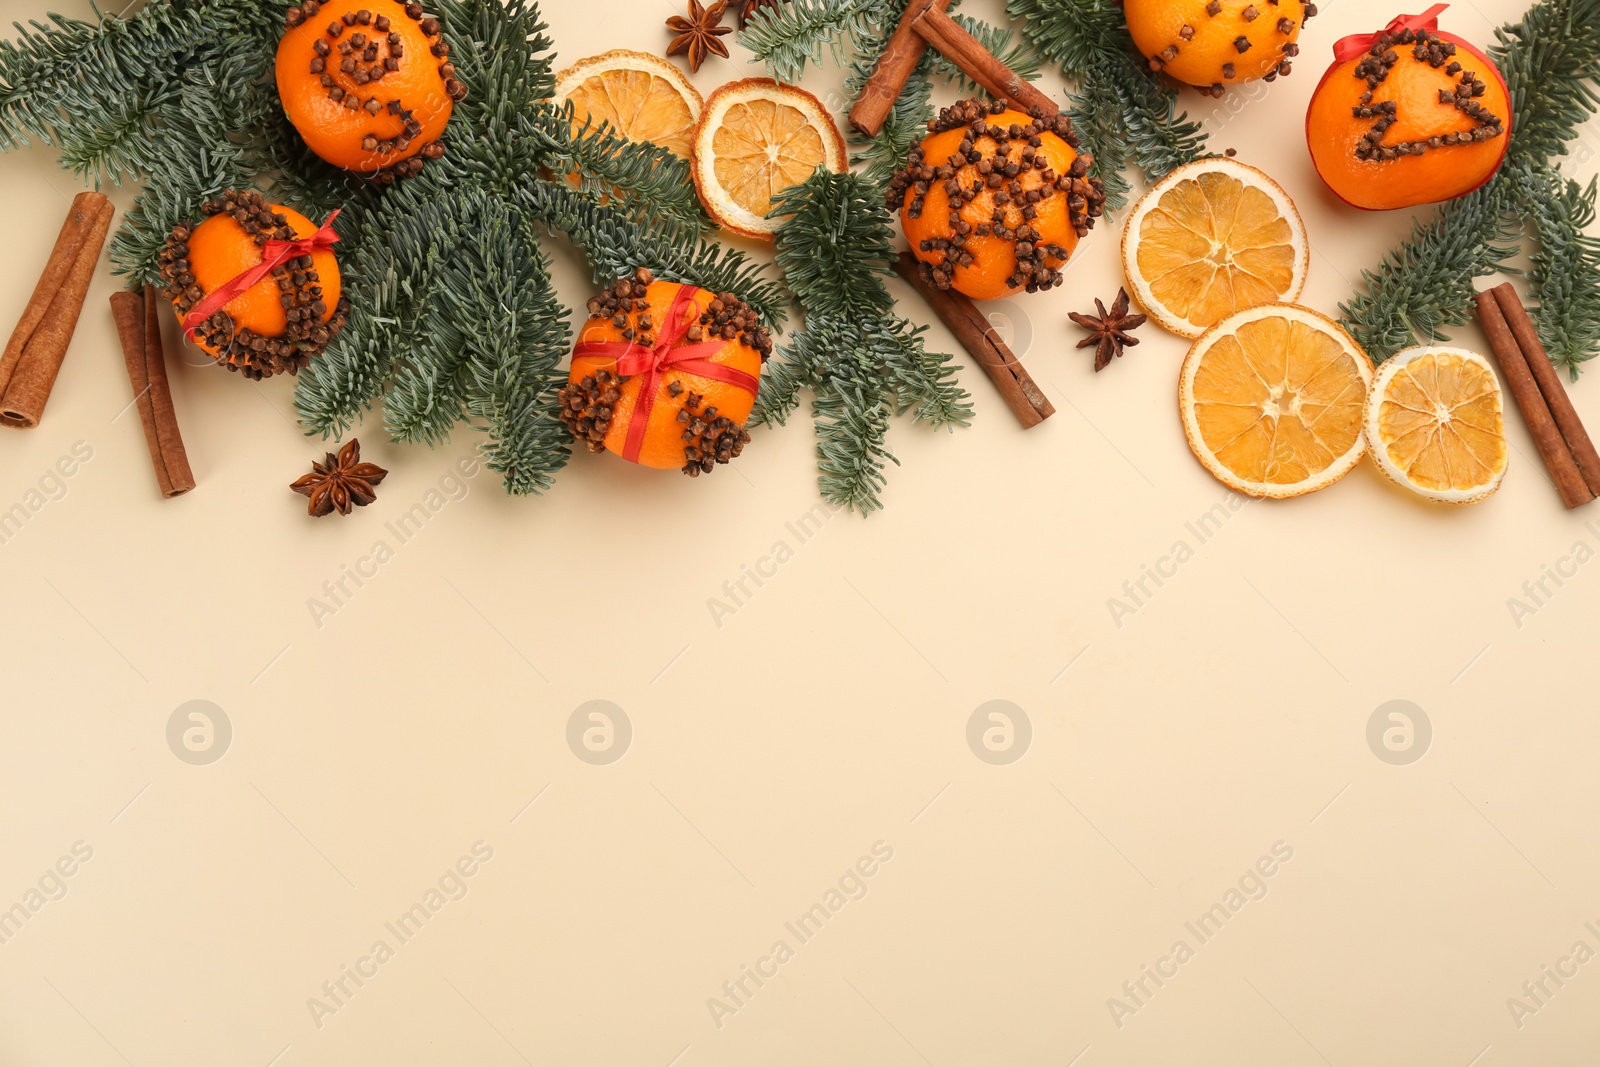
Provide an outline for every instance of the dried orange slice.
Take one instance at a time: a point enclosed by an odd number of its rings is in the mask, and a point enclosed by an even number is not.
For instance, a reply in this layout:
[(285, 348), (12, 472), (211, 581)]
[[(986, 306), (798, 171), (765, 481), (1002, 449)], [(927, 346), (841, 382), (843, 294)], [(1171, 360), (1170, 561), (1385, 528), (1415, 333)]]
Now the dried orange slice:
[(848, 154), (841, 133), (821, 101), (804, 90), (759, 77), (733, 82), (718, 88), (707, 101), (694, 137), (693, 170), (699, 196), (708, 213), (724, 230), (747, 237), (770, 241), (780, 221), (765, 218), (776, 193), (805, 181), (820, 165), (838, 173), (848, 165)]
[(692, 135), (703, 109), (703, 98), (677, 67), (656, 56), (627, 50), (615, 50), (582, 60), (557, 75), (554, 99), (558, 104), (570, 100), (574, 106), (574, 123), (580, 128), (586, 120), (596, 126), (606, 122), (616, 134), (630, 140), (651, 142), (689, 160)]
[(1188, 441), (1197, 458), (1215, 477), (1240, 492), (1259, 497), (1293, 497), (1325, 487), (1342, 477), (1359, 461), (1365, 449), (1362, 427), (1366, 396), (1374, 375), (1370, 358), (1345, 331), (1320, 313), (1292, 304), (1264, 304), (1235, 313), (1202, 335), (1191, 348), (1180, 372), (1179, 405)]
[(1497, 380), (1485, 357), (1465, 349), (1437, 346), (1405, 348), (1380, 366), (1367, 401), (1364, 423), (1369, 448), (1379, 469), (1396, 483), (1433, 501), (1463, 505), (1484, 499), (1498, 489), (1508, 464), (1508, 446), (1504, 435), (1502, 394)]
[(1309, 248), (1304, 225), (1292, 200), (1275, 181), (1257, 169), (1227, 158), (1210, 158), (1177, 168), (1151, 189), (1135, 207), (1123, 232), (1122, 255), (1130, 290), (1143, 308), (1165, 329), (1191, 339), (1241, 308), (1268, 302), (1292, 301), (1300, 295), (1307, 275)]

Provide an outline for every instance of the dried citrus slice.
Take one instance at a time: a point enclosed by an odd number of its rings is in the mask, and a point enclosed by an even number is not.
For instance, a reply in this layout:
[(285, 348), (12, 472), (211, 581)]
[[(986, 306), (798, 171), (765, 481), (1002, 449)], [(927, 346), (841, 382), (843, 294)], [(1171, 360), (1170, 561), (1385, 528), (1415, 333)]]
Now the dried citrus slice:
[(686, 159), (690, 158), (692, 133), (703, 109), (703, 98), (677, 67), (655, 56), (627, 50), (615, 50), (580, 61), (556, 76), (555, 102), (573, 102), (575, 123), (580, 127), (586, 120), (597, 126), (603, 122), (609, 124), (613, 132), (632, 141), (649, 141)]
[(1202, 464), (1221, 481), (1240, 492), (1259, 497), (1292, 497), (1323, 488), (1342, 477), (1358, 462), (1366, 447), (1361, 429), (1367, 392), (1374, 374), (1370, 359), (1348, 334), (1327, 317), (1295, 304), (1262, 304), (1234, 313), (1201, 336), (1190, 349), (1180, 373), (1179, 405), (1189, 445)]
[(1398, 484), (1438, 503), (1467, 504), (1486, 498), (1499, 487), (1508, 463), (1508, 447), (1504, 434), (1502, 393), (1492, 369), (1482, 355), (1454, 347), (1427, 346), (1404, 349), (1379, 367), (1367, 402), (1364, 421), (1368, 445), (1379, 469)]
[(1306, 280), (1309, 251), (1304, 225), (1293, 202), (1277, 183), (1259, 170), (1226, 158), (1209, 158), (1177, 168), (1145, 194), (1134, 209), (1124, 230), (1122, 249), (1124, 268), (1133, 296), (1162, 327), (1182, 336), (1194, 338), (1235, 311), (1257, 304), (1297, 299)]
[(694, 176), (699, 196), (708, 213), (723, 229), (742, 236), (770, 240), (780, 221), (764, 217), (771, 207), (774, 194), (807, 180), (819, 165), (836, 172), (845, 169), (849, 161), (843, 138), (823, 103), (806, 91), (759, 77), (733, 82), (718, 88), (707, 102), (694, 135)]

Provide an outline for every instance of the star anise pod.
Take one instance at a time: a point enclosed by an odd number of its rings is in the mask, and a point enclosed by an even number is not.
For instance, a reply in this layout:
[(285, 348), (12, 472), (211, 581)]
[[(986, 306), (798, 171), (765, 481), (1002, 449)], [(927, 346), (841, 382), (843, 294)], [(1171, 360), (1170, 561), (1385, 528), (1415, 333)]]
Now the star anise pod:
[(691, 71), (696, 73), (711, 52), (727, 59), (729, 55), (726, 45), (718, 38), (734, 31), (731, 27), (721, 26), (728, 0), (718, 0), (708, 8), (702, 6), (699, 0), (690, 0), (690, 9), (688, 18), (675, 15), (666, 20), (667, 27), (676, 35), (666, 50), (668, 56), (686, 52)]
[(777, 9), (787, 0), (744, 0), (740, 12), (740, 21), (741, 27), (747, 26), (752, 17), (759, 11), (765, 8)]
[(360, 444), (354, 437), (342, 447), (337, 456), (327, 452), (324, 462), (312, 462), (312, 472), (293, 482), (289, 488), (310, 498), (308, 513), (314, 517), (321, 517), (335, 510), (346, 516), (356, 507), (368, 505), (375, 500), (374, 487), (384, 479), (388, 472), (375, 464), (360, 462)]
[(1098, 372), (1106, 367), (1114, 356), (1121, 356), (1125, 346), (1136, 346), (1140, 340), (1130, 334), (1147, 321), (1144, 314), (1129, 314), (1129, 297), (1125, 289), (1120, 288), (1109, 313), (1103, 303), (1096, 297), (1095, 302), (1099, 317), (1069, 312), (1069, 317), (1073, 322), (1090, 331), (1090, 336), (1078, 342), (1077, 348), (1096, 347), (1094, 370)]

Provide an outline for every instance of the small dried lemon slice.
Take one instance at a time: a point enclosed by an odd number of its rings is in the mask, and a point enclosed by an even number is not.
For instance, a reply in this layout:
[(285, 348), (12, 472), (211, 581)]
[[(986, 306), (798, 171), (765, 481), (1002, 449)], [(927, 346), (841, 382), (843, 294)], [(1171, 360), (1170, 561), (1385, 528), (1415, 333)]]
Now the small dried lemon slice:
[(1293, 304), (1266, 304), (1244, 309), (1218, 323), (1191, 346), (1180, 373), (1179, 404), (1188, 442), (1198, 459), (1215, 477), (1236, 490), (1257, 497), (1285, 498), (1305, 494), (1332, 484), (1354, 467), (1366, 448), (1361, 425), (1374, 369), (1367, 355), (1346, 332), (1324, 315)]
[(1210, 158), (1177, 168), (1151, 189), (1136, 205), (1123, 232), (1122, 256), (1129, 287), (1141, 306), (1166, 330), (1192, 339), (1237, 310), (1261, 303), (1292, 301), (1300, 295), (1307, 275), (1309, 251), (1304, 225), (1294, 204), (1280, 186), (1262, 171), (1227, 158)]
[(776, 193), (807, 180), (819, 165), (838, 173), (849, 164), (844, 140), (822, 102), (802, 89), (760, 78), (733, 82), (716, 89), (706, 104), (694, 136), (694, 176), (699, 196), (708, 213), (724, 230), (747, 237), (771, 241), (780, 220), (765, 218)]
[(1364, 422), (1369, 449), (1378, 468), (1396, 483), (1428, 499), (1444, 503), (1465, 504), (1484, 499), (1499, 488), (1508, 463), (1508, 445), (1504, 435), (1502, 390), (1485, 357), (1465, 349), (1437, 346), (1405, 348), (1379, 367), (1367, 404)]
[(558, 104), (570, 100), (574, 106), (574, 121), (580, 128), (587, 119), (594, 127), (606, 122), (616, 134), (630, 140), (651, 142), (689, 160), (692, 134), (703, 110), (703, 99), (678, 68), (658, 57), (628, 50), (615, 50), (582, 60), (557, 75), (554, 98)]

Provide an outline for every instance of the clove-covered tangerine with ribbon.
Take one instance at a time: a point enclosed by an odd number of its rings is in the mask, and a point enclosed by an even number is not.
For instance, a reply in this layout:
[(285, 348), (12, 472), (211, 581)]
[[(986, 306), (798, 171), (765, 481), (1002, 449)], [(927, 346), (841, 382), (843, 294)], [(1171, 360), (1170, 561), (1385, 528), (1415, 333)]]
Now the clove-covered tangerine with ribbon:
[(1507, 153), (1513, 121), (1508, 90), (1498, 69), (1486, 54), (1460, 37), (1438, 29), (1438, 18), (1448, 5), (1437, 4), (1418, 14), (1398, 16), (1378, 32), (1348, 36), (1334, 43), (1334, 61), (1313, 93), (1306, 120), (1307, 145), (1318, 173), (1333, 192), (1350, 205), (1372, 211), (1401, 208), (1457, 198), (1483, 185), (1498, 169)]
[(641, 268), (588, 301), (588, 315), (573, 353), (568, 384), (559, 392), (560, 416), (570, 432), (592, 452), (610, 451), (640, 465), (699, 476), (738, 456), (749, 439), (744, 423), (754, 405), (763, 361), (770, 355), (772, 343), (756, 312), (732, 293), (719, 294), (692, 286), (657, 279)]
[(427, 14), (417, 0), (306, 0), (288, 8), (276, 58), (276, 82), (286, 115), (312, 151), (335, 166), (363, 174), (382, 184), (419, 173), (426, 161), (444, 155), (443, 135), (455, 104), (467, 96), (438, 18)]
[(255, 380), (279, 373), (296, 373), (325, 348), (344, 326), (348, 311), (333, 247), (339, 239), (332, 227), (335, 211), (321, 228), (291, 208), (270, 204), (260, 193), (228, 191), (202, 205), (204, 220), (195, 225), (185, 222), (174, 226), (159, 257), (160, 273), (185, 335), (220, 363)]

